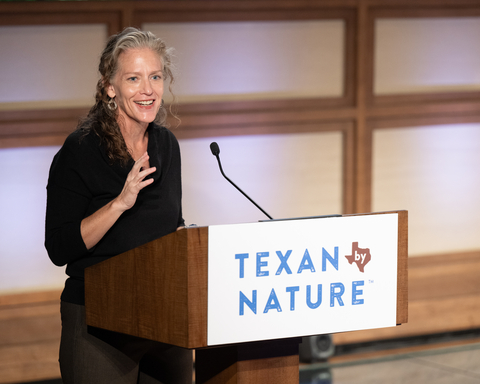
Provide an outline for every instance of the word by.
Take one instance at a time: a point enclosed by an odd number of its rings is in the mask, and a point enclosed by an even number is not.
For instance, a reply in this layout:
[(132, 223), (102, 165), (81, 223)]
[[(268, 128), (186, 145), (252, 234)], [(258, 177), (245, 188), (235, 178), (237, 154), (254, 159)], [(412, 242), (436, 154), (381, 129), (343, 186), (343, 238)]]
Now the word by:
[(368, 263), (371, 259), (371, 256), (369, 248), (359, 248), (358, 246), (358, 242), (353, 242), (352, 245), (352, 255), (349, 255), (345, 256), (350, 264), (355, 263), (359, 269), (359, 271), (363, 273), (364, 272), (364, 268)]

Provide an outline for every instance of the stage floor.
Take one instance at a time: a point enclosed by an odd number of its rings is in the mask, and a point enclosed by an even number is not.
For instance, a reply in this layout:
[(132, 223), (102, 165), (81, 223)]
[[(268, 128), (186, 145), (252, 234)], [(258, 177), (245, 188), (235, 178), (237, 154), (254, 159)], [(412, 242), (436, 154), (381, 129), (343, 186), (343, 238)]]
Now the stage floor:
[(398, 383), (419, 384), (446, 384), (456, 383), (467, 384), (480, 383), (480, 340), (453, 346), (436, 346), (432, 348), (420, 348), (405, 350), (396, 350), (389, 354), (381, 353), (369, 353), (347, 359), (337, 359), (333, 358), (327, 363), (315, 363), (301, 366), (300, 375), (300, 384), (370, 384), (383, 383), (394, 384)]
[[(444, 335), (383, 343), (368, 344), (347, 350), (344, 348), (326, 362), (319, 362), (300, 365), (300, 384), (425, 384), (447, 384), (456, 383), (467, 384), (480, 383), (480, 329), (462, 334)], [(41, 381), (34, 384), (62, 384), (60, 379)]]

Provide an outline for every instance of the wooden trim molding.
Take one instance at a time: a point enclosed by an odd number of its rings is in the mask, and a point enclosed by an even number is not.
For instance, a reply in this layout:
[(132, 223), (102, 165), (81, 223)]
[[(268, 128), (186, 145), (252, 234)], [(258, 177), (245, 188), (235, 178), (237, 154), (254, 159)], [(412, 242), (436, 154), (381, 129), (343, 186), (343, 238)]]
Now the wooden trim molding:
[(123, 14), (125, 11), (125, 6), (114, 5), (109, 3), (97, 2), (77, 2), (73, 3), (65, 2), (44, 2), (12, 3), (0, 3), (0, 26), (35, 25), (55, 25), (78, 24), (106, 24), (109, 35), (116, 33), (123, 28)]
[(41, 291), (35, 292), (0, 296), (0, 383), (13, 383), (52, 379), (60, 377), (58, 362), (58, 357), (60, 334), (61, 329), (59, 291)]
[(370, 109), (367, 118), (368, 124), (372, 130), (406, 127), (413, 127), (429, 125), (454, 124), (469, 123), (480, 122), (480, 104), (477, 100), (472, 102), (428, 103), (413, 105), (380, 106)]
[(61, 145), (68, 134), (74, 130), (81, 116), (85, 116), (88, 110), (84, 108), (73, 108), (69, 109), (33, 110), (29, 111), (0, 111), (0, 148), (33, 146), (44, 145)]

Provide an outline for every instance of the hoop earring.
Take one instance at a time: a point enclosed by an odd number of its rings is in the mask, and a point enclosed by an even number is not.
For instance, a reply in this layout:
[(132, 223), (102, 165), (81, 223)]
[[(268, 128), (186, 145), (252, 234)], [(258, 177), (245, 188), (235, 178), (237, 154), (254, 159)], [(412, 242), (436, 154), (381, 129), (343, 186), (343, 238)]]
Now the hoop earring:
[(107, 104), (107, 106), (111, 111), (115, 111), (117, 109), (117, 105), (114, 99), (115, 98), (111, 98)]

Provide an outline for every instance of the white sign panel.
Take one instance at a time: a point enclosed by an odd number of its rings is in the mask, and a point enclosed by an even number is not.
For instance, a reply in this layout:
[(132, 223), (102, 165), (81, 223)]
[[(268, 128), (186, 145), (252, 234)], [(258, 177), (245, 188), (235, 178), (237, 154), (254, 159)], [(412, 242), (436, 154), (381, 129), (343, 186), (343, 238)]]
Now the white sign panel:
[(308, 219), (259, 223), (209, 226), (208, 285), (208, 345), (213, 345), (292, 337), (385, 327), (396, 326), (398, 213), (386, 214)]

